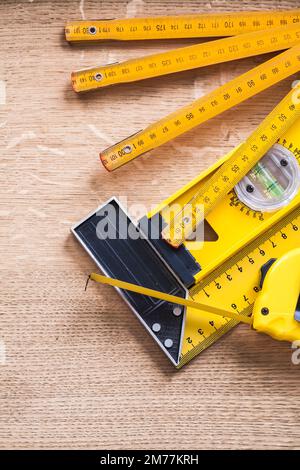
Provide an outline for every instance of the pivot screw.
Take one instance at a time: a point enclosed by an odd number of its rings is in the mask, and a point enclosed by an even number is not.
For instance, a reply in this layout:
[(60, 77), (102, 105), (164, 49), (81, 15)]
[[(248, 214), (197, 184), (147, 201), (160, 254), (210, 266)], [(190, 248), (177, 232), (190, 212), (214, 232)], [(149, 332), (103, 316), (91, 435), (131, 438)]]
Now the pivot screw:
[(94, 77), (96, 81), (101, 81), (103, 79), (103, 75), (100, 73), (96, 73)]
[(249, 193), (253, 193), (254, 191), (254, 187), (252, 185), (248, 184), (246, 188), (247, 192)]
[(265, 307), (261, 309), (261, 314), (265, 316), (269, 314), (269, 309), (266, 307)]
[(92, 35), (96, 34), (97, 30), (95, 26), (90, 26), (88, 29), (89, 34), (93, 34)]
[(128, 145), (124, 147), (123, 150), (125, 154), (130, 154), (132, 151), (133, 150), (131, 145)]
[(287, 167), (288, 165), (288, 161), (285, 159), (281, 159), (280, 163), (282, 167)]

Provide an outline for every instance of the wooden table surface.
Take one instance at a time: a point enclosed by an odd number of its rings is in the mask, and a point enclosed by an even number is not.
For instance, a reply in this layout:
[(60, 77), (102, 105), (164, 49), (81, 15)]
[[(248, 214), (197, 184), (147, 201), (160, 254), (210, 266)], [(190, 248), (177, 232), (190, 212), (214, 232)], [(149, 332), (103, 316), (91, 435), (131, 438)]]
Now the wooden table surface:
[(106, 173), (97, 160), (99, 151), (264, 60), (272, 55), (253, 58), (138, 83), (115, 87), (79, 97), (71, 90), (69, 77), (72, 70), (115, 61), (186, 44), (193, 44), (195, 40), (84, 45), (70, 46), (64, 41), (63, 29), (66, 19), (98, 18), (273, 8), (300, 8), (300, 1), (160, 1), (116, 1), (0, 0), (0, 93), (1, 193), (0, 203), (2, 260), (1, 265), (0, 370), (0, 448), (146, 449), (241, 448), (300, 448), (299, 403), (300, 366), (291, 365), (291, 347), (253, 333), (247, 327), (240, 326), (180, 371), (176, 371), (115, 292), (108, 286), (91, 285), (85, 294), (84, 284), (94, 265), (70, 234), (70, 226), (113, 195), (128, 198), (128, 204), (139, 202), (149, 208), (171, 194), (241, 141), (290, 88), (291, 80), (286, 80), (274, 89), (269, 90), (132, 164), (112, 174)]

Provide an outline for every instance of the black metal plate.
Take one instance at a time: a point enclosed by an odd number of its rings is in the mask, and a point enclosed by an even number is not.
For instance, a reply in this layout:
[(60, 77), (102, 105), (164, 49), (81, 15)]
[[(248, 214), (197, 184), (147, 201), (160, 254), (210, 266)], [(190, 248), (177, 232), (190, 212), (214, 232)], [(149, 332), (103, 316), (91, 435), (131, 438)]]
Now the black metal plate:
[[(101, 270), (108, 276), (164, 292), (184, 298), (186, 294), (185, 288), (169, 268), (155, 249), (121, 208), (117, 200), (113, 199), (72, 229), (75, 236), (92, 257)], [(124, 290), (120, 290), (124, 298), (141, 321), (175, 365), (178, 365), (181, 348), (181, 344), (185, 315), (185, 309), (179, 305), (176, 311), (181, 310), (181, 315), (174, 315), (174, 309), (175, 305)], [(154, 331), (154, 324), (160, 325), (160, 331)]]

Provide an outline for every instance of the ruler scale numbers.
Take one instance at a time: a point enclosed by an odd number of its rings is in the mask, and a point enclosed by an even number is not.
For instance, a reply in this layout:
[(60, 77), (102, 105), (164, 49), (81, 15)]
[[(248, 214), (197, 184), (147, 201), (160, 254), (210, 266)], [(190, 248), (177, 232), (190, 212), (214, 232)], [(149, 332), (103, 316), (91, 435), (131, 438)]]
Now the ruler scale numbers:
[(112, 171), (129, 162), (146, 152), (163, 144), (188, 131), (262, 91), (297, 72), (300, 70), (300, 46), (296, 46), (260, 65), (195, 101), (191, 104), (173, 113), (134, 135), (107, 149), (100, 153), (100, 157), (103, 164), (108, 171)]
[(269, 52), (278, 51), (292, 47), (300, 42), (300, 23), (290, 27), (283, 27), (262, 31), (257, 31), (245, 34), (178, 49), (110, 65), (83, 70), (72, 73), (72, 86), (77, 93), (112, 85), (146, 79), (173, 73), (239, 59)]
[(296, 9), (292, 11), (262, 12), (226, 13), (216, 14), (208, 14), (160, 17), (140, 18), (129, 18), (125, 19), (77, 21), (67, 23), (65, 29), (66, 40), (70, 42), (83, 41), (116, 40), (139, 40), (188, 38), (207, 37), (230, 36), (263, 29), (274, 28), (287, 25), (291, 26), (300, 21), (300, 10)]

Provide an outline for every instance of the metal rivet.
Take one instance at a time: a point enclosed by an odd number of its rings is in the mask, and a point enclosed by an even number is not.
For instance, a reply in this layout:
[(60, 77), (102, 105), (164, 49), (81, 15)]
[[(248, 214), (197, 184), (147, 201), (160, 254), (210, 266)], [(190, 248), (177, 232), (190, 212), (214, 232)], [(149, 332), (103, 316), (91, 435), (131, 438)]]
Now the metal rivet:
[(246, 188), (247, 192), (249, 193), (253, 193), (254, 191), (254, 187), (252, 185), (248, 184)]
[(97, 30), (95, 26), (90, 26), (88, 29), (89, 34), (94, 34), (92, 35), (96, 34)]
[(132, 147), (129, 145), (128, 145), (124, 147), (123, 150), (125, 153), (126, 154), (128, 154), (132, 152)]
[(96, 73), (94, 76), (95, 80), (97, 81), (101, 81), (103, 79), (103, 75), (100, 73)]
[(176, 316), (180, 316), (182, 312), (182, 308), (178, 306), (175, 306), (173, 309), (173, 314)]
[(164, 343), (164, 344), (166, 348), (171, 348), (173, 345), (173, 341), (170, 339), (166, 339)]
[(265, 316), (269, 314), (269, 309), (266, 307), (265, 307), (261, 309), (261, 314)]
[(286, 159), (282, 159), (280, 162), (281, 166), (284, 167), (288, 166), (288, 161)]
[(161, 330), (161, 325), (158, 323), (154, 323), (152, 326), (152, 330), (157, 333), (158, 332)]

